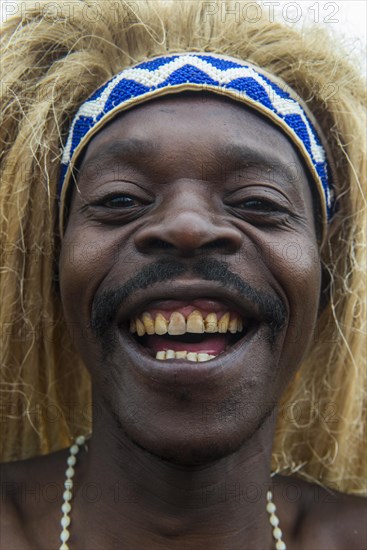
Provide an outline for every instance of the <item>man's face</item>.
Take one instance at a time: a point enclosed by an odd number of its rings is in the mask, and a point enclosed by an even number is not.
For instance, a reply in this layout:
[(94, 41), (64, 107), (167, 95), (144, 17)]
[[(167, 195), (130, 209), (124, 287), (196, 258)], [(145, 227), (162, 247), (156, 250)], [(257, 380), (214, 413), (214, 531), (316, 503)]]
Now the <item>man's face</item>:
[(92, 138), (81, 164), (77, 188), (73, 192), (60, 261), (60, 284), (65, 315), (77, 347), (91, 374), (96, 404), (108, 409), (124, 433), (139, 446), (161, 457), (184, 464), (202, 463), (234, 452), (253, 435), (273, 409), (309, 347), (316, 321), (320, 291), (320, 273), (310, 184), (296, 150), (282, 132), (259, 115), (241, 105), (216, 96), (190, 95), (157, 99), (124, 113)]

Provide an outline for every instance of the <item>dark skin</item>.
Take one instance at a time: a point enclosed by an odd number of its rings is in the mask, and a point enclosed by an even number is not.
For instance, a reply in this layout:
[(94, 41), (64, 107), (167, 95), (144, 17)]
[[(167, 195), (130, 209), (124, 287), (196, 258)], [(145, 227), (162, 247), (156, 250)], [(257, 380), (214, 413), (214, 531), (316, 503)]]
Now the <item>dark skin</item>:
[[(83, 327), (76, 345), (92, 376), (94, 403), (93, 433), (88, 452), (81, 450), (76, 471), (70, 546), (74, 549), (209, 549), (218, 550), (271, 549), (275, 548), (266, 508), (266, 491), (271, 485), (287, 549), (361, 549), (366, 547), (365, 500), (330, 492), (293, 477), (269, 477), (271, 453), (277, 402), (312, 344), (321, 288), (321, 273), (312, 196), (308, 177), (295, 149), (281, 131), (255, 113), (222, 98), (182, 95), (151, 101), (118, 117), (91, 140), (81, 165), (77, 191), (73, 192), (60, 259), (60, 289), (67, 322)], [(250, 335), (209, 363), (191, 365), (186, 361), (162, 363), (145, 353), (125, 330), (129, 318), (143, 303), (182, 295), (189, 300), (205, 297), (235, 303), (245, 319), (251, 318), (254, 328)], [(51, 483), (63, 487), (67, 450), (4, 467), (3, 478), (8, 483), (16, 480), (17, 486), (9, 485), (6, 511), (3, 517), (4, 548), (58, 548), (61, 496), (51, 501)], [(124, 298), (108, 322), (107, 337), (92, 329), (96, 298), (116, 289), (155, 261), (163, 259), (180, 263), (181, 274), (136, 290)], [(273, 336), (264, 312), (255, 300), (241, 297), (231, 285), (225, 288), (218, 281), (200, 278), (193, 268), (198, 259), (223, 261), (228, 269), (260, 294), (283, 304), (285, 318)], [(19, 488), (39, 483), (40, 493), (26, 498)], [(296, 178), (286, 177), (288, 166), (296, 167)], [(93, 242), (93, 256), (84, 253)]]

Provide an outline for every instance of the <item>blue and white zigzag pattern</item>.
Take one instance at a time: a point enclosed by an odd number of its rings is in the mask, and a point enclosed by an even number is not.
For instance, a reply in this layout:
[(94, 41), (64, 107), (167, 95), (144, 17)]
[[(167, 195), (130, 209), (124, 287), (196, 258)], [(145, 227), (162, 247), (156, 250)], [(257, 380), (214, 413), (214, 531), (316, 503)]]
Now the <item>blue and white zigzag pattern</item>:
[(267, 110), (273, 113), (286, 124), (293, 134), (302, 141), (309, 157), (320, 179), (324, 191), (329, 218), (333, 207), (333, 191), (329, 182), (329, 169), (325, 153), (314, 126), (299, 103), (267, 77), (259, 73), (251, 66), (244, 65), (210, 54), (177, 54), (154, 59), (124, 70), (95, 92), (79, 109), (73, 121), (63, 153), (61, 164), (60, 193), (64, 182), (67, 170), (76, 148), (89, 131), (105, 116), (113, 109), (134, 98), (139, 98), (152, 91), (187, 84), (201, 85), (204, 90), (206, 86), (216, 87), (223, 93), (233, 91), (244, 99), (248, 98), (262, 105), (262, 111)]

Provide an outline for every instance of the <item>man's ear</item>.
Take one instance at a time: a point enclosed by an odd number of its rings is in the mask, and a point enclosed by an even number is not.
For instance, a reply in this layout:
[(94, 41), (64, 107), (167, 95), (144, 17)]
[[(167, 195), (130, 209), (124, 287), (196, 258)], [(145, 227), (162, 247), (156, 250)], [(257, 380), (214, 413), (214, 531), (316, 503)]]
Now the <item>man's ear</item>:
[(61, 225), (60, 221), (60, 216), (64, 217), (63, 218), (63, 223), (64, 233), (65, 233), (70, 211), (71, 207), (71, 203), (73, 199), (74, 195), (74, 189), (77, 189), (77, 181), (74, 172), (72, 174), (72, 183), (67, 191), (62, 211), (58, 206), (57, 211), (54, 233), (54, 249), (53, 268), (53, 272), (52, 281), (54, 288), (58, 295), (60, 295), (59, 276), (59, 261), (61, 250), (62, 243), (62, 239), (63, 235), (60, 234), (60, 229)]
[(59, 263), (58, 259), (59, 259), (60, 252), (59, 247), (55, 254), (53, 261), (52, 283), (52, 286), (55, 292), (60, 296), (60, 288), (59, 279), (60, 281), (59, 274)]
[(340, 217), (336, 214), (333, 220), (328, 224), (327, 233), (320, 249), (321, 265), (321, 281), (320, 296), (318, 316), (320, 316), (322, 312), (328, 304), (330, 300), (330, 288), (332, 281), (332, 274), (327, 266), (333, 265), (334, 261), (332, 257), (332, 246), (331, 241), (339, 230), (341, 222)]
[(321, 284), (319, 302), (318, 317), (320, 317), (323, 311), (329, 303), (330, 299), (330, 292), (331, 276), (329, 271), (326, 266), (322, 264), (321, 271)]
[(61, 249), (61, 238), (59, 232), (59, 211), (57, 217), (55, 224), (54, 235), (54, 248), (52, 262), (52, 286), (57, 295), (60, 296), (59, 273), (59, 261)]

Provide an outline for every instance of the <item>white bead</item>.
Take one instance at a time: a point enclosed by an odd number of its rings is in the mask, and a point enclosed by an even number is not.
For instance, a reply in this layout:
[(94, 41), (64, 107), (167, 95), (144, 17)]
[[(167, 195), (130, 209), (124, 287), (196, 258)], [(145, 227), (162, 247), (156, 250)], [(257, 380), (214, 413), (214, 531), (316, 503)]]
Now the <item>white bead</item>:
[(85, 442), (85, 436), (80, 436), (76, 439), (76, 443), (71, 446), (69, 450), (70, 454), (67, 459), (67, 465), (68, 467), (65, 472), (66, 479), (64, 483), (65, 489), (63, 496), (64, 501), (61, 507), (63, 514), (64, 514), (60, 521), (62, 528), (60, 536), (62, 543), (59, 550), (69, 550), (69, 546), (65, 543), (69, 540), (70, 534), (67, 528), (72, 521), (68, 515), (71, 510), (71, 505), (69, 501), (72, 499), (72, 493), (73, 483), (72, 479), (75, 473), (74, 467), (76, 463), (76, 456), (79, 451), (79, 445), (83, 445)]
[(60, 538), (62, 542), (67, 542), (69, 540), (70, 536), (70, 534), (68, 530), (67, 529), (63, 529), (63, 531), (61, 533)]
[(274, 538), (278, 540), (282, 538), (282, 532), (280, 528), (279, 527), (275, 527), (273, 530), (273, 534)]
[(67, 489), (67, 490), (64, 491), (63, 496), (64, 501), (70, 501), (72, 499), (72, 495), (71, 491)]
[(65, 515), (64, 515), (61, 520), (61, 525), (63, 528), (63, 529), (67, 528), (70, 524), (71, 521), (69, 516)]
[(71, 506), (69, 502), (64, 502), (61, 508), (61, 509), (64, 514), (68, 514), (70, 511), (71, 510)]
[(267, 498), (268, 502), (266, 506), (267, 511), (270, 515), (269, 520), (270, 524), (274, 527), (273, 532), (273, 536), (276, 541), (276, 550), (286, 550), (286, 544), (281, 540), (282, 536), (282, 530), (278, 527), (279, 523), (279, 520), (275, 513), (276, 509), (275, 505), (272, 501), (272, 492), (268, 490), (267, 494)]
[(70, 479), (74, 476), (75, 472), (74, 468), (70, 466), (66, 471), (65, 473), (66, 477)]
[(75, 444), (70, 447), (70, 451), (71, 455), (76, 455), (79, 451), (79, 446)]
[(277, 516), (273, 514), (272, 514), (269, 519), (271, 524), (273, 527), (277, 527), (279, 523), (279, 520)]
[(80, 446), (84, 444), (86, 439), (85, 440), (85, 436), (78, 436), (75, 441), (78, 446)]
[(66, 479), (64, 483), (65, 490), (66, 489), (71, 490), (73, 487), (73, 481), (70, 479)]
[(69, 456), (67, 460), (67, 465), (70, 466), (74, 466), (76, 463), (76, 458), (73, 454), (72, 456)]

